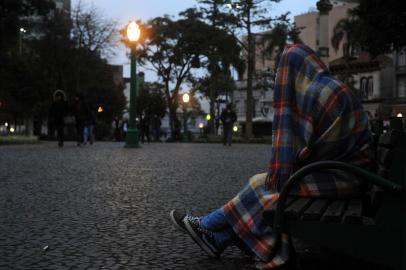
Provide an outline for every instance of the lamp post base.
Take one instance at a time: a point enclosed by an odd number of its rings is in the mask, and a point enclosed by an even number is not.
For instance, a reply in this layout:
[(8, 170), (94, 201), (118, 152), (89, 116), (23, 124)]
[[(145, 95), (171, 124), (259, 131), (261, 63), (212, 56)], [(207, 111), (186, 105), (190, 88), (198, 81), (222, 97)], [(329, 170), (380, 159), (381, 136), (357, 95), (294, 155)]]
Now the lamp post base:
[(138, 148), (140, 147), (139, 142), (139, 135), (138, 130), (134, 129), (128, 129), (126, 136), (126, 142), (125, 147), (128, 148)]

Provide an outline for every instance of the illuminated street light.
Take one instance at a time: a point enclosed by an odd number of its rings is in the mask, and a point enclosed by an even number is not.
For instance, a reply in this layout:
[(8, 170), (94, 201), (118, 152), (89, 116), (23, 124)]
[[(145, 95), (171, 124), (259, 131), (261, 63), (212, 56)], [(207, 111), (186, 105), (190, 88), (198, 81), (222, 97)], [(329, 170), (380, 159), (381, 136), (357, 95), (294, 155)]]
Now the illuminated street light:
[(238, 127), (236, 126), (234, 126), (233, 129), (234, 132), (237, 132), (238, 131)]
[(12, 126), (10, 129), (11, 134), (12, 133), (16, 132), (15, 131), (15, 130)]
[(20, 28), (19, 33), (20, 31), (19, 36), (19, 54), (21, 57), (22, 53), (22, 38), (23, 34), (25, 34), (27, 32), (26, 29), (22, 28)]
[(102, 106), (99, 106), (97, 111), (98, 113), (102, 113), (104, 111)]
[(203, 123), (199, 123), (199, 128), (202, 129), (204, 128), (204, 124)]
[(137, 42), (141, 34), (141, 31), (138, 25), (135, 21), (133, 21), (128, 25), (127, 30), (127, 36), (129, 40), (129, 41), (133, 42)]
[(5, 124), (5, 127), (7, 127), (9, 126), (8, 122), (5, 122), (4, 126)]
[(183, 94), (182, 99), (184, 103), (188, 103), (190, 99), (190, 97), (188, 93), (184, 93), (186, 94)]
[(211, 115), (209, 114), (206, 115), (206, 120), (209, 121), (211, 120)]
[(126, 147), (139, 147), (139, 140), (138, 131), (136, 125), (136, 98), (137, 94), (136, 67), (136, 43), (140, 37), (141, 33), (140, 29), (137, 23), (134, 21), (127, 26), (127, 37), (130, 42), (131, 46), (131, 62), (130, 85), (130, 95), (129, 118), (129, 127), (126, 136)]
[(403, 117), (402, 113), (398, 113), (397, 116), (398, 117), (402, 118)]
[(184, 128), (183, 135), (182, 140), (183, 138), (183, 142), (188, 142), (189, 140), (188, 136), (187, 123), (187, 106), (190, 100), (190, 97), (188, 93), (184, 93), (182, 97), (182, 100), (184, 104), (183, 109), (184, 122), (183, 124)]

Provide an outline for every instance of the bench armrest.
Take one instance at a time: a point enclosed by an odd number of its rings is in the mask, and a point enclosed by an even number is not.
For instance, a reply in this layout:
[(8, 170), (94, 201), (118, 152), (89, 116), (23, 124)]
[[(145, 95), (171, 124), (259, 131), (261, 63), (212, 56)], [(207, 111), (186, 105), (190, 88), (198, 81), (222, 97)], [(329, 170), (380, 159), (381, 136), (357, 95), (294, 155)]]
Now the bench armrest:
[(284, 211), (287, 198), (292, 189), (303, 179), (303, 177), (315, 171), (320, 170), (333, 169), (342, 170), (353, 174), (361, 178), (366, 181), (376, 185), (385, 190), (397, 192), (403, 191), (403, 187), (388, 180), (380, 176), (363, 169), (354, 165), (348, 163), (337, 161), (319, 161), (307, 165), (301, 168), (291, 175), (284, 187), (280, 193), (276, 208), (273, 230), (274, 229), (279, 241), (281, 233), (284, 225)]

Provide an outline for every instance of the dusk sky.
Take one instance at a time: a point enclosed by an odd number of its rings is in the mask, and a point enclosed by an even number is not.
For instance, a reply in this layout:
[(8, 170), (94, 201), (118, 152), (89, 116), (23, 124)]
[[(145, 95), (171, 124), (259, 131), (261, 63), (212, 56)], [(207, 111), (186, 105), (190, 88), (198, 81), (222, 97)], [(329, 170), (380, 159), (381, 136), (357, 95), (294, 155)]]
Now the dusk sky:
[[(195, 0), (72, 0), (72, 9), (80, 1), (84, 4), (92, 4), (99, 9), (100, 12), (108, 18), (118, 21), (120, 26), (126, 24), (131, 20), (140, 19), (144, 21), (152, 18), (166, 14), (171, 15), (176, 15), (181, 11), (187, 8), (197, 6), (197, 1)], [(279, 3), (273, 5), (274, 11), (272, 15), (281, 14), (290, 10), (292, 16), (306, 12), (311, 8), (315, 8), (317, 0), (284, 0)], [(124, 72), (124, 76), (129, 76), (129, 61), (125, 53), (126, 49), (122, 46), (117, 46), (116, 56), (108, 60), (113, 64), (125, 65)], [(150, 72), (146, 72), (146, 80), (153, 80), (155, 76)]]

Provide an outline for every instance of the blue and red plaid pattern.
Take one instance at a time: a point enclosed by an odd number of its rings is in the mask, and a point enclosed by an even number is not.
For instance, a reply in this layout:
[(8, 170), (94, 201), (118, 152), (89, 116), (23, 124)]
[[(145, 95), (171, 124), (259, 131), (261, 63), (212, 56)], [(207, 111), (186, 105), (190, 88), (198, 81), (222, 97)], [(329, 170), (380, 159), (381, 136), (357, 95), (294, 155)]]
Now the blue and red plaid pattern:
[[(284, 235), (282, 245), (277, 251), (274, 246), (275, 238), (271, 229), (262, 218), (262, 212), (276, 202), (282, 189), (292, 173), (302, 166), (315, 161), (328, 160), (335, 160), (342, 161), (365, 167), (372, 165), (372, 138), (368, 126), (368, 118), (367, 113), (363, 111), (360, 101), (356, 98), (347, 86), (333, 78), (315, 52), (305, 45), (290, 45), (285, 48), (278, 66), (274, 96), (273, 138), (270, 163), (268, 173), (257, 175), (251, 178), (249, 184), (234, 198), (223, 207), (225, 216), (236, 233), (245, 243), (263, 262), (258, 268), (265, 269), (270, 269), (282, 264), (288, 259), (288, 237)], [(348, 174), (334, 170), (314, 173), (305, 177), (294, 194), (301, 196), (324, 196), (343, 197), (362, 192), (362, 181)]]

